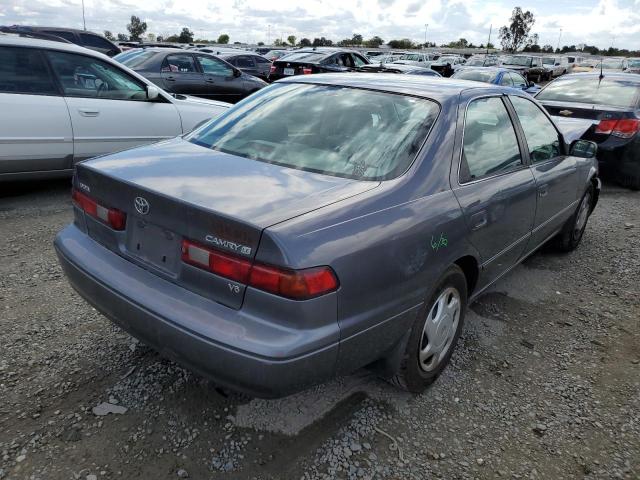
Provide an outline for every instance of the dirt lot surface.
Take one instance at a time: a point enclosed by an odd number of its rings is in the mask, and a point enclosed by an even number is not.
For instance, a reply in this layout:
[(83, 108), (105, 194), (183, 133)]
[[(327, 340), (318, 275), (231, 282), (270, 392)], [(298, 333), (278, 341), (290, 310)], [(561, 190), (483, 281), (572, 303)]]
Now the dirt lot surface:
[[(215, 385), (157, 356), (98, 314), (67, 285), (52, 248), (53, 235), (71, 220), (68, 181), (22, 186), (1, 186), (0, 208), (0, 479), (195, 479), (426, 478), (640, 479), (640, 194), (607, 185), (578, 251), (564, 256), (548, 246), (522, 264), (471, 307), (461, 342), (450, 366), (428, 392), (416, 398), (397, 391), (365, 370), (278, 401), (250, 400), (218, 390)], [(97, 408), (105, 401), (111, 414)]]

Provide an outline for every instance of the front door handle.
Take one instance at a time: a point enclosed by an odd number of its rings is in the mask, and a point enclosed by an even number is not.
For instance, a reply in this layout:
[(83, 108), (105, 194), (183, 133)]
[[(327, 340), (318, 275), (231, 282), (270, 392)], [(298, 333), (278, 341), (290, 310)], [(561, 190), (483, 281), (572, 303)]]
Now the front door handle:
[(471, 216), (471, 227), (473, 231), (478, 230), (484, 227), (488, 224), (487, 212), (484, 210), (481, 211), (476, 213)]
[(78, 109), (78, 111), (81, 116), (88, 117), (95, 117), (99, 116), (100, 112), (96, 110), (84, 109)]
[(175, 81), (175, 77), (171, 76), (168, 76), (164, 78), (168, 81), (173, 81), (171, 82)]

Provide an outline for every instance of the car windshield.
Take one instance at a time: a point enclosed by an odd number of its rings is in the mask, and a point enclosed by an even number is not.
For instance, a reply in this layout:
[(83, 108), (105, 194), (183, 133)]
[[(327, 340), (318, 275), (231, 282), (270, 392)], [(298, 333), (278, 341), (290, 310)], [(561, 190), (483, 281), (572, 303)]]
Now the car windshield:
[(316, 52), (298, 52), (285, 55), (281, 56), (279, 60), (284, 61), (306, 62), (309, 63), (316, 63), (325, 58), (327, 55), (326, 53)]
[(529, 66), (531, 63), (531, 57), (511, 56), (511, 57), (507, 57), (504, 63), (507, 64), (512, 65), (525, 66)]
[(452, 77), (459, 79), (475, 81), (486, 83), (493, 83), (496, 76), (495, 72), (488, 70), (482, 70), (479, 69), (475, 70), (462, 70), (457, 73)]
[(629, 67), (634, 68), (640, 68), (640, 59), (632, 59), (628, 61), (628, 63)]
[(129, 58), (146, 53), (144, 52), (148, 51), (140, 48), (136, 48), (118, 54), (113, 57), (113, 59), (118, 61), (122, 63), (124, 61)]
[(143, 64), (149, 59), (154, 56), (158, 54), (159, 52), (151, 50), (142, 50), (140, 51), (136, 51), (136, 53), (125, 58), (118, 58), (122, 55), (126, 55), (127, 51), (123, 54), (116, 55), (114, 58), (124, 65), (132, 69), (135, 69), (139, 66)]
[(484, 64), (484, 59), (479, 58), (477, 59), (471, 59), (466, 62), (466, 65), (469, 66), (483, 66)]
[[(607, 61), (603, 61), (602, 64), (602, 68), (605, 69), (622, 70), (623, 68), (623, 64), (622, 60), (609, 60)], [(598, 67), (599, 69), (599, 64)]]
[(554, 58), (544, 57), (543, 60), (543, 64), (546, 65), (554, 65), (555, 61), (555, 59)]
[(271, 85), (238, 104), (200, 130), (187, 137), (189, 141), (208, 148), (268, 163), (335, 176), (366, 180), (381, 180), (396, 177), (405, 171), (416, 156), (439, 112), (439, 105), (433, 101), (396, 94), (333, 86), (285, 83)]
[(585, 78), (570, 78), (562, 80), (557, 80), (551, 83), (537, 95), (537, 99), (543, 101), (550, 101), (595, 104), (623, 107), (632, 107), (637, 104), (640, 93), (640, 82), (623, 79), (604, 78), (600, 81), (597, 76), (589, 76)]

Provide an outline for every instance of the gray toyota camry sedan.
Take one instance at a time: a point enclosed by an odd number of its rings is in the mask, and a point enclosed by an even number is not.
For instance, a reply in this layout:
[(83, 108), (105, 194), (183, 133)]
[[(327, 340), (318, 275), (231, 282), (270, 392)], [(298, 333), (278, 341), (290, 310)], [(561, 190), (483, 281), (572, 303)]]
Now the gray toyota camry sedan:
[(406, 390), (420, 392), (446, 368), (460, 334), (469, 302), (551, 238), (565, 252), (577, 248), (600, 191), (594, 143), (565, 138), (539, 104), (525, 93), (506, 88), (461, 81), (378, 74), (327, 74), (290, 78), (263, 89), (187, 136), (78, 163), (73, 182), (74, 222), (59, 233), (54, 244), (72, 287), (107, 317), (157, 351), (227, 387), (261, 397), (278, 397), (367, 365)]

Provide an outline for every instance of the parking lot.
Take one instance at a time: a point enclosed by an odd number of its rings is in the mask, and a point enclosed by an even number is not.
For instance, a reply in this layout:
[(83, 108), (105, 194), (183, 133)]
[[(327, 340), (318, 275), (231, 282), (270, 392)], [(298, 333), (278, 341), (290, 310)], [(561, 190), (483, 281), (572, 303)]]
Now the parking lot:
[[(401, 393), (364, 370), (280, 400), (255, 400), (231, 394), (164, 359), (125, 334), (87, 304), (68, 285), (53, 251), (52, 238), (72, 218), (68, 180), (3, 186), (0, 201), (0, 352), (0, 478), (23, 479), (169, 478), (540, 478), (640, 478), (640, 193), (606, 184), (581, 246), (571, 254), (561, 255), (549, 246), (520, 265), (471, 306), (461, 342), (443, 376), (420, 397)], [(124, 408), (112, 413), (93, 409), (104, 401)]]

